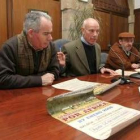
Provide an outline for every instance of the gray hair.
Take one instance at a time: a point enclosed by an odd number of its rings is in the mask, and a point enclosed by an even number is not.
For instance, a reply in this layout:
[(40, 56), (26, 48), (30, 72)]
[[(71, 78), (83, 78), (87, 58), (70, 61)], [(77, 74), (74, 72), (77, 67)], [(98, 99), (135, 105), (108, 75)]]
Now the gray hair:
[(51, 18), (47, 13), (38, 11), (32, 11), (34, 12), (27, 13), (23, 24), (23, 30), (26, 34), (27, 33), (29, 29), (33, 29), (34, 31), (38, 32), (40, 28), (41, 17), (43, 17), (50, 21), (51, 21)]

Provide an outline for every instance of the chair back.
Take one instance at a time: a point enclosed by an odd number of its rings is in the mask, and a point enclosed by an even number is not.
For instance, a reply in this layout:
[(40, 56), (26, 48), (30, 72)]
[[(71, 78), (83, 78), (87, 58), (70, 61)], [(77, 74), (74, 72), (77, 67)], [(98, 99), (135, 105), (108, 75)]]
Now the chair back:
[(105, 64), (107, 60), (108, 54), (109, 53), (101, 52), (101, 64)]
[(68, 43), (70, 41), (66, 39), (58, 39), (52, 42), (55, 44), (57, 51), (60, 51), (64, 44)]

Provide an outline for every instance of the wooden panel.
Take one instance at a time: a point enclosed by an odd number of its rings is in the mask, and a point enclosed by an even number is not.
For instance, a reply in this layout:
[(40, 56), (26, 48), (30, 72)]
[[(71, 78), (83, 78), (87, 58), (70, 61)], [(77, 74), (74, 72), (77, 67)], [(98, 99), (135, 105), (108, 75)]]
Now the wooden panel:
[[(115, 0), (115, 3), (120, 7), (122, 7), (126, 9), (124, 10), (128, 10), (128, 1), (126, 0)], [(111, 0), (109, 0), (109, 1), (110, 1)]]
[(124, 31), (128, 31), (128, 16), (129, 12), (128, 1), (126, 0), (92, 0), (93, 3), (96, 8), (97, 13), (99, 13), (99, 15), (102, 21), (101, 24), (101, 33), (98, 41), (101, 46), (102, 51), (107, 51), (109, 50), (108, 45), (111, 44), (111, 45), (115, 43), (118, 39), (118, 35), (119, 33)]
[(7, 38), (11, 38), (9, 37), (13, 36), (13, 0), (7, 0), (7, 14), (8, 12), (7, 16), (7, 20), (8, 24), (7, 22), (7, 27), (8, 33), (7, 34)]
[(137, 9), (134, 11), (135, 15), (135, 20), (134, 31), (136, 38), (135, 36), (135, 41), (136, 43), (140, 43), (140, 26), (139, 28), (140, 24), (140, 9)]
[(7, 19), (6, 4), (6, 0), (1, 0), (0, 3), (0, 48), (1, 46), (7, 39)]
[(115, 15), (112, 15), (111, 22), (111, 34), (110, 43), (113, 44), (117, 41), (118, 41), (118, 34), (125, 31), (128, 31), (128, 19), (127, 18)]
[(98, 12), (100, 19), (100, 23), (101, 29), (98, 41), (99, 45), (100, 44), (102, 51), (107, 51), (109, 50), (108, 45), (111, 44), (111, 45), (115, 43), (117, 40), (118, 42), (118, 34), (125, 31), (128, 31), (128, 18), (119, 16), (118, 15), (114, 15), (110, 13), (107, 13), (102, 11), (98, 11)]
[(126, 0), (92, 0), (93, 3), (99, 11), (99, 9), (102, 10), (103, 10), (111, 12), (117, 14), (115, 13), (120, 14), (126, 16), (130, 15), (129, 14), (128, 1)]
[(59, 1), (49, 0), (22, 0), (24, 1), (18, 0), (13, 0), (13, 9), (12, 13), (13, 17), (13, 33), (11, 34), (15, 35), (21, 32), (22, 31), (24, 18), (26, 13), (28, 13), (30, 9), (33, 9), (47, 11), (50, 16), (52, 17), (53, 21), (53, 33), (52, 35), (54, 39), (62, 38), (61, 37), (61, 20), (60, 7), (60, 3)]
[(108, 49), (107, 47), (109, 43), (110, 39), (110, 14), (108, 13), (103, 12), (99, 11), (98, 10), (99, 17), (102, 17), (99, 19), (100, 23), (100, 28), (101, 26), (100, 34), (98, 39), (98, 43), (99, 43), (102, 49), (102, 51), (104, 51)]

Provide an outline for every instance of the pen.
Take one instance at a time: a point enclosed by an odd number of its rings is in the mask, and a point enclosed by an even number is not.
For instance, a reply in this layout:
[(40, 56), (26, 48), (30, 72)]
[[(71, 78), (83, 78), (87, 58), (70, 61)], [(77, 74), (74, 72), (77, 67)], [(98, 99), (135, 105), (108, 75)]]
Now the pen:
[(61, 52), (61, 47), (59, 47), (59, 51)]
[(59, 50), (61, 53), (61, 45), (59, 45)]

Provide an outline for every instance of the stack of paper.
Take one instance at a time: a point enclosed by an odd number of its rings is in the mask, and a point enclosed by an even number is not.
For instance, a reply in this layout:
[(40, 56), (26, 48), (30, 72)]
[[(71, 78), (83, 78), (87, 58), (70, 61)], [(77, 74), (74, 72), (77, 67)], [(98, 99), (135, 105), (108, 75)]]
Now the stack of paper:
[(71, 91), (75, 91), (83, 89), (90, 87), (94, 87), (94, 86), (99, 84), (100, 83), (92, 82), (82, 81), (76, 78), (74, 78), (74, 79), (63, 82), (53, 85), (52, 86), (59, 89), (63, 89)]

